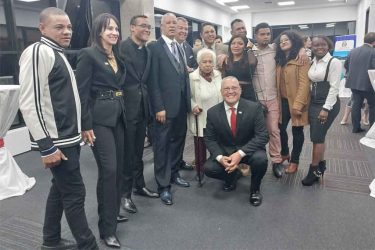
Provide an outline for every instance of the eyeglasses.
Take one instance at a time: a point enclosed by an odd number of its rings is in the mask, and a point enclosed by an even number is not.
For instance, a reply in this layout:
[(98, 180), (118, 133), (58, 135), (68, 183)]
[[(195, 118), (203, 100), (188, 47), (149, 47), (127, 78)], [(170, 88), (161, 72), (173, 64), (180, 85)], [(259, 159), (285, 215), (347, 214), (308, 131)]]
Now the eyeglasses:
[(285, 40), (280, 40), (280, 44), (291, 41), (288, 39), (283, 39)]
[(140, 27), (141, 27), (141, 28), (150, 30), (153, 29), (151, 25), (143, 24), (141, 25), (134, 25)]
[(227, 88), (223, 88), (224, 92), (226, 92), (227, 93), (231, 91), (235, 92), (239, 90), (241, 88), (237, 87), (225, 87)]

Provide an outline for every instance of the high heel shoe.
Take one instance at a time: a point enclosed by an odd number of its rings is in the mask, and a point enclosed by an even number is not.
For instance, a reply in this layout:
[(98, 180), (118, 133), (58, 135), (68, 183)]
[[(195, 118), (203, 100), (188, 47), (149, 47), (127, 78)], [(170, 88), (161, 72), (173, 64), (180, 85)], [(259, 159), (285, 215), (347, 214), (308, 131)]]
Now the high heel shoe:
[(281, 155), (282, 160), (281, 164), (282, 163), (285, 161), (291, 162), (290, 161), (290, 155), (289, 154), (287, 155)]
[(307, 176), (301, 181), (303, 186), (312, 186), (314, 183), (319, 181), (320, 177), (324, 175), (324, 170), (322, 173), (320, 166), (321, 165), (316, 166), (310, 165)]
[(296, 163), (290, 163), (286, 169), (285, 168), (285, 173), (288, 174), (293, 174), (297, 172), (298, 170), (298, 164)]

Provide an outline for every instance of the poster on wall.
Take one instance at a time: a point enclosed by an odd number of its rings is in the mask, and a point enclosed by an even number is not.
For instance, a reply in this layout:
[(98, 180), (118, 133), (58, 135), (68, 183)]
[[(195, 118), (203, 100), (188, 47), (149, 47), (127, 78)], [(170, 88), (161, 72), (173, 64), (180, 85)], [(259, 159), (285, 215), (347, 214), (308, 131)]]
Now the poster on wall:
[(343, 36), (336, 36), (335, 39), (335, 45), (333, 55), (334, 57), (345, 60), (349, 54), (349, 53), (356, 45), (356, 35), (345, 35)]

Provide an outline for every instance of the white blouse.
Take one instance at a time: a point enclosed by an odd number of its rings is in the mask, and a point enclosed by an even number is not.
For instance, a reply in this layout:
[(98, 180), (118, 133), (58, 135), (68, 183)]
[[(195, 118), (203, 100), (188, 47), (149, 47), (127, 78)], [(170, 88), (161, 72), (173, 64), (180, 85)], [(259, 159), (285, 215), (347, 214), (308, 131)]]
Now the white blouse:
[[(330, 110), (332, 109), (337, 100), (337, 97), (339, 93), (339, 89), (341, 78), (342, 66), (341, 62), (337, 59), (333, 58), (331, 62), (328, 75), (327, 80), (330, 84), (329, 92), (324, 105), (323, 104), (323, 108)], [(323, 57), (323, 58), (317, 61), (314, 57), (313, 62), (309, 70), (308, 75), (311, 81), (314, 82), (324, 81), (327, 66), (329, 61), (332, 57), (329, 52)]]

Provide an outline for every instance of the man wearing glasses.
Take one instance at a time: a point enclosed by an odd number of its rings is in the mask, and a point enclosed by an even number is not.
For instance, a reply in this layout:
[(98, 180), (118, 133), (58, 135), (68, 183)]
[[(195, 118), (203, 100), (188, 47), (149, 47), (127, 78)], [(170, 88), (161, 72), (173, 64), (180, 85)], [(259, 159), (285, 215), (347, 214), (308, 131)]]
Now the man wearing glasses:
[(147, 16), (142, 15), (138, 15), (131, 18), (130, 24), (131, 36), (120, 44), (120, 55), (125, 64), (127, 71), (125, 80), (124, 95), (124, 99), (126, 110), (126, 117), (127, 121), (125, 134), (125, 157), (124, 180), (121, 203), (124, 210), (130, 213), (136, 213), (137, 209), (131, 198), (132, 189), (134, 184), (135, 194), (153, 198), (159, 197), (158, 193), (152, 191), (146, 188), (143, 173), (144, 166), (142, 160), (144, 145), (144, 141), (146, 134), (146, 128), (149, 117), (149, 108), (147, 87), (146, 84), (149, 77), (151, 61), (151, 53), (145, 45), (149, 38), (151, 28)]
[(221, 92), (224, 101), (210, 108), (207, 113), (207, 124), (204, 133), (204, 137), (207, 148), (210, 153), (210, 157), (204, 165), (205, 173), (208, 177), (224, 180), (223, 191), (229, 192), (236, 189), (236, 182), (240, 175), (238, 168), (239, 163), (244, 163), (251, 166), (250, 203), (254, 206), (259, 206), (262, 202), (262, 196), (260, 192), (261, 181), (266, 172), (268, 163), (265, 146), (269, 139), (261, 104), (249, 101), (244, 99), (240, 99), (241, 93), (241, 89), (238, 81), (235, 77), (229, 76), (222, 79)]

